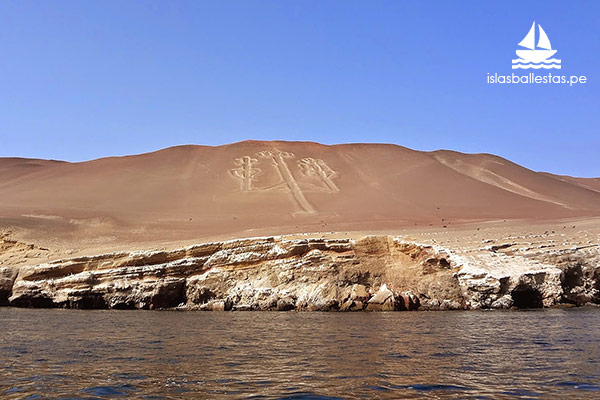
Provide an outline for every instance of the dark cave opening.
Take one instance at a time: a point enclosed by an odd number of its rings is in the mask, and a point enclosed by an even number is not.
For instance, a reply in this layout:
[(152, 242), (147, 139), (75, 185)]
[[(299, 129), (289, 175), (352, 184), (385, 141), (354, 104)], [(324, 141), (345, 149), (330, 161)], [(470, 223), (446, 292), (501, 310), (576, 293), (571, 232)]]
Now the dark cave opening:
[(564, 270), (564, 286), (569, 289), (574, 288), (583, 284), (583, 273), (581, 265), (578, 264)]
[(528, 287), (518, 287), (513, 290), (511, 294), (513, 301), (513, 306), (520, 309), (541, 308), (543, 307), (542, 296), (540, 292), (536, 289)]

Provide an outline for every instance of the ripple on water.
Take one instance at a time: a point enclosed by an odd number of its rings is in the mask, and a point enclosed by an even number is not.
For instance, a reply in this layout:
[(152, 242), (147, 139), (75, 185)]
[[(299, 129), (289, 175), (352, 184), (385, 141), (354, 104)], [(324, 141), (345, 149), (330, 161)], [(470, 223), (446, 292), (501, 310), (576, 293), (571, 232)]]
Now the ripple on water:
[(563, 381), (565, 382), (560, 382), (556, 383), (556, 386), (568, 387), (573, 389), (587, 391), (593, 391), (597, 392), (600, 391), (600, 386), (599, 386), (595, 384), (578, 382), (568, 381)]
[(516, 389), (512, 389), (505, 391), (503, 391), (502, 394), (513, 397), (540, 397), (541, 393), (534, 392), (529, 390), (514, 388)]
[(139, 374), (127, 372), (123, 372), (121, 373), (116, 373), (112, 375), (113, 377), (117, 379), (132, 380), (142, 380), (147, 378), (147, 376)]
[[(297, 392), (281, 397), (277, 397), (278, 400), (344, 400), (340, 397), (335, 397), (323, 395), (317, 393), (311, 392)], [(256, 398), (258, 397), (253, 397)]]
[(402, 353), (390, 353), (392, 354), (388, 354), (387, 358), (388, 357), (396, 359), (407, 359), (411, 357), (407, 355)]
[(104, 397), (127, 396), (136, 390), (134, 386), (126, 384), (118, 385), (97, 386), (83, 389), (82, 392), (95, 396)]
[(390, 389), (388, 387), (376, 385), (367, 385), (366, 388), (371, 390), (380, 391), (389, 391)]
[(432, 357), (454, 357), (458, 355), (457, 353), (449, 352), (437, 352), (433, 354), (432, 353)]
[(474, 388), (463, 386), (443, 384), (415, 384), (413, 385), (391, 385), (392, 388), (397, 389), (408, 389), (413, 390), (419, 392), (444, 391), (472, 391), (476, 389)]

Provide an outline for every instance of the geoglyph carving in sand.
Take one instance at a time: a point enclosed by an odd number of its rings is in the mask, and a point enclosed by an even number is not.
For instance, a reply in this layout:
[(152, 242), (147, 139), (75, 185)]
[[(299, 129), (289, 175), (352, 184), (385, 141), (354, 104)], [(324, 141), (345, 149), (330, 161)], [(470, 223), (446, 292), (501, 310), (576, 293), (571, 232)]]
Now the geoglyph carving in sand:
[(234, 163), (238, 167), (228, 171), (235, 178), (240, 179), (240, 190), (244, 191), (248, 191), (252, 190), (252, 184), (256, 177), (256, 176), (262, 171), (254, 166), (258, 161), (257, 159), (247, 156), (243, 156), (243, 157), (235, 159)]
[(294, 157), (294, 154), (290, 152), (282, 152), (276, 149), (272, 150), (268, 150), (258, 153), (259, 157), (270, 158), (273, 164), (276, 168), (283, 182), (277, 186), (286, 184), (294, 199), (303, 210), (308, 213), (314, 213), (315, 210), (305, 197), (294, 177), (290, 171), (285, 160), (285, 159)]
[(271, 149), (257, 153), (258, 157), (268, 160), (275, 169), (279, 178), (278, 182), (272, 185), (265, 187), (255, 187), (253, 184), (261, 170), (255, 166), (259, 163), (258, 159), (249, 156), (245, 156), (235, 159), (234, 163), (237, 167), (228, 171), (233, 178), (240, 180), (240, 190), (247, 192), (254, 191), (263, 191), (284, 190), (288, 191), (296, 204), (306, 213), (314, 213), (316, 210), (305, 197), (303, 190), (310, 190), (325, 191), (331, 193), (338, 193), (339, 189), (332, 179), (338, 174), (328, 166), (322, 159), (304, 158), (297, 163), (299, 168), (301, 177), (305, 177), (318, 180), (321, 184), (321, 187), (305, 181), (303, 189), (290, 170), (286, 160), (296, 157), (292, 152), (283, 152), (277, 149)]
[(323, 160), (319, 159), (308, 158), (304, 158), (298, 162), (298, 166), (299, 166), (302, 174), (306, 176), (319, 178), (327, 188), (329, 191), (334, 193), (339, 192), (339, 188), (337, 186), (331, 179), (338, 174), (330, 168)]

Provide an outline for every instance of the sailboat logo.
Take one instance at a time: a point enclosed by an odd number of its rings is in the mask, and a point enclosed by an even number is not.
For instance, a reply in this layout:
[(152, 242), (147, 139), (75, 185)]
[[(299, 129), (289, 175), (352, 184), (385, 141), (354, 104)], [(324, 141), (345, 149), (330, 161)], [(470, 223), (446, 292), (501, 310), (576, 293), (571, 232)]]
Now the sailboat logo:
[(536, 33), (536, 23), (534, 21), (529, 31), (522, 41), (518, 45), (528, 49), (526, 50), (522, 49), (516, 50), (516, 54), (520, 58), (512, 60), (512, 69), (538, 69), (542, 68), (547, 69), (561, 69), (561, 59), (551, 58), (557, 51), (552, 49), (549, 39), (542, 27), (538, 23), (539, 32), (537, 46), (535, 45)]

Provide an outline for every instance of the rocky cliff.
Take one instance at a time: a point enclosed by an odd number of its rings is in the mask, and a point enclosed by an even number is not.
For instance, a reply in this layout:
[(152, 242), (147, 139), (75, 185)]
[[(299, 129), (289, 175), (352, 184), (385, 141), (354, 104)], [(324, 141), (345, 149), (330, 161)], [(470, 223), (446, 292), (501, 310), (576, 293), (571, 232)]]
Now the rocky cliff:
[(333, 239), (268, 237), (207, 243), (169, 251), (118, 252), (93, 256), (62, 259), (46, 263), (16, 267), (0, 267), (0, 304), (22, 307), (41, 307), (143, 309), (172, 308), (202, 310), (266, 310), (369, 311), (547, 307), (564, 304), (600, 303), (600, 251), (597, 244), (572, 247), (533, 246), (511, 243), (488, 245), (469, 251), (419, 243), (389, 236), (368, 236), (361, 239)]

